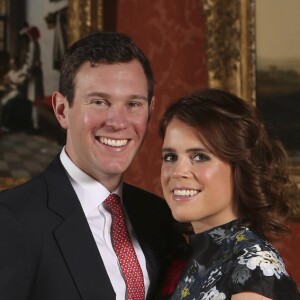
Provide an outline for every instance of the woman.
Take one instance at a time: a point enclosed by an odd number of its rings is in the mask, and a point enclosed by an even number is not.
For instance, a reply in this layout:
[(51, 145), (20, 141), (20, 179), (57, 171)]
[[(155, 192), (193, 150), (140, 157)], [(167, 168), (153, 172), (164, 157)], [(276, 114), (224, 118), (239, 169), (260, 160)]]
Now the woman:
[(289, 207), (286, 197), (288, 178), (286, 171), (286, 154), (281, 144), (269, 136), (255, 107), (228, 93), (212, 89), (206, 89), (182, 98), (170, 106), (164, 115), (160, 125), (160, 133), (163, 139), (161, 180), (164, 195), (175, 219), (181, 222), (190, 222), (195, 233), (189, 239), (193, 253), (182, 274), (171, 299), (231, 299), (235, 300), (276, 299), (300, 299), (296, 286), (286, 271), (283, 260), (270, 243), (289, 231), (283, 223), (289, 212)]

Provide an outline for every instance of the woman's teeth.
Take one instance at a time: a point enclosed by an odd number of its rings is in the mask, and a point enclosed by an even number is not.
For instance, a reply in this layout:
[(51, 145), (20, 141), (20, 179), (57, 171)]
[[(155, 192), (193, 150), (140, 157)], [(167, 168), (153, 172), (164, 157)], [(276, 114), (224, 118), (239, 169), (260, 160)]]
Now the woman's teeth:
[(174, 190), (173, 192), (175, 196), (193, 196), (197, 194), (198, 192), (199, 194), (199, 190)]

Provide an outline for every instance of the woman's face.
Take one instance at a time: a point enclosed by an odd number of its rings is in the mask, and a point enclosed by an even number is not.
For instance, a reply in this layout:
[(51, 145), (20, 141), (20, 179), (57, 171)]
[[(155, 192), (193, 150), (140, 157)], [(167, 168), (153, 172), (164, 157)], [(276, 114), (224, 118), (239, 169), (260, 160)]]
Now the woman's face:
[(228, 163), (221, 160), (210, 152), (201, 140), (199, 135), (198, 130), (184, 123), (177, 119), (173, 119), (167, 127), (163, 144), (162, 154), (163, 160), (161, 172), (161, 181), (164, 195), (175, 219), (181, 222), (191, 222), (195, 232), (199, 233), (219, 225), (224, 224), (237, 218), (237, 211), (233, 199), (231, 167)]

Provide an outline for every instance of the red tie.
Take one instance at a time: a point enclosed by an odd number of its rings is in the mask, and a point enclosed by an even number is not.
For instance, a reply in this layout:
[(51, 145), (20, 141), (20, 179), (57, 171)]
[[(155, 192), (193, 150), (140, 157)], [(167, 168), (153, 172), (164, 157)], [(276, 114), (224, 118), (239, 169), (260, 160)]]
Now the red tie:
[(116, 255), (117, 255), (122, 272), (127, 288), (127, 300), (145, 300), (145, 292), (143, 274), (134, 249), (128, 230), (121, 203), (119, 196), (115, 194), (110, 194), (104, 202), (104, 204), (109, 210), (112, 216), (112, 220), (111, 233), (112, 241)]

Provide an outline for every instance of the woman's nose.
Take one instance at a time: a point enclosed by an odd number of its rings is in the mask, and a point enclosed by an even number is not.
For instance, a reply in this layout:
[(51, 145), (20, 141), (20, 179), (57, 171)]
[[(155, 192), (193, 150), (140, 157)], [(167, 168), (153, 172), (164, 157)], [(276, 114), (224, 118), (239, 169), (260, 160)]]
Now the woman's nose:
[(182, 177), (186, 178), (190, 176), (191, 176), (191, 171), (190, 166), (191, 168), (191, 163), (189, 158), (180, 158), (182, 159), (178, 159), (175, 165), (172, 176), (175, 178), (179, 178)]

